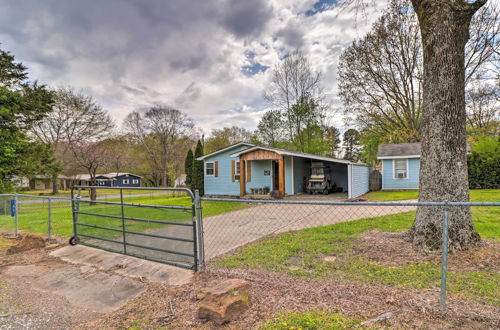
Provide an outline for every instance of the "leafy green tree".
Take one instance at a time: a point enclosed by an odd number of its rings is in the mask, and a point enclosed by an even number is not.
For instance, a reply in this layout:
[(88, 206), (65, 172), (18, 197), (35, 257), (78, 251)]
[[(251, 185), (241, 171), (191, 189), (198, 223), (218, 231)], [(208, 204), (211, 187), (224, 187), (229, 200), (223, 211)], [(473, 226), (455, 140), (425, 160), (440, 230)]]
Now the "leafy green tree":
[(280, 110), (268, 110), (263, 116), (259, 122), (255, 133), (257, 140), (265, 145), (272, 147), (278, 147), (283, 140), (284, 139), (285, 127), (282, 114)]
[(325, 156), (330, 157), (336, 157), (339, 148), (340, 140), (340, 132), (337, 127), (331, 126), (327, 126), (323, 128), (324, 136), (324, 143), (327, 147), (325, 154)]
[(14, 87), (18, 85), (27, 79), (27, 68), (23, 64), (19, 62), (15, 62), (14, 55), (9, 52), (0, 49), (0, 87), (10, 88)]
[(203, 146), (200, 140), (198, 140), (194, 155), (193, 169), (192, 176), (192, 182), (191, 186), (193, 191), (195, 190), (199, 190), (200, 195), (204, 195), (204, 161), (196, 159), (204, 155)]
[(221, 129), (213, 129), (209, 138), (205, 142), (204, 146), (205, 152), (209, 153), (226, 147), (233, 144), (240, 142), (251, 142), (253, 136), (252, 132), (243, 128), (235, 126), (230, 127), (225, 127)]
[(343, 140), (343, 144), (345, 152), (344, 155), (344, 159), (352, 161), (356, 161), (359, 160), (359, 137), (360, 135), (358, 131), (354, 129), (348, 129), (345, 133), (344, 131)]
[(186, 157), (184, 166), (186, 177), (185, 183), (187, 186), (191, 186), (193, 173), (194, 159), (193, 153), (191, 149), (189, 149)]
[(53, 94), (42, 84), (24, 82), (27, 76), (26, 69), (21, 63), (16, 63), (13, 55), (0, 49), (0, 171), (0, 191), (9, 190), (12, 186), (12, 180), (16, 177), (20, 177), (34, 175), (33, 171), (47, 172), (58, 168), (52, 164), (47, 164), (47, 160), (53, 159), (49, 151), (42, 144), (35, 144), (29, 139), (27, 132), (34, 124), (42, 119), (50, 112), (53, 99)]
[(484, 137), (478, 140), (473, 146), (468, 158), (468, 164), (469, 186), (473, 189), (500, 189), (500, 138)]

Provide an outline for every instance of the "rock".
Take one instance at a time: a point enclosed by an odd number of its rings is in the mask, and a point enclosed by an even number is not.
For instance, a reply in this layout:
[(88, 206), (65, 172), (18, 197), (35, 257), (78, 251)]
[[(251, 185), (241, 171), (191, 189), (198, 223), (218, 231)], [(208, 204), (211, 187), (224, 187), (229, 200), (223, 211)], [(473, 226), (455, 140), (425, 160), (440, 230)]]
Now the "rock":
[(36, 249), (43, 248), (45, 245), (45, 239), (38, 235), (28, 234), (22, 238), (20, 242), (16, 244), (11, 246), (6, 252), (8, 255), (27, 251), (32, 249)]
[(241, 279), (229, 279), (213, 287), (207, 288), (205, 296), (200, 303), (198, 310), (198, 317), (203, 320), (211, 320), (220, 325), (235, 319), (244, 312), (250, 308), (251, 305), (249, 289), (250, 291), (250, 283)]
[(198, 293), (196, 297), (197, 300), (201, 300), (205, 298), (207, 294), (208, 288), (202, 288)]

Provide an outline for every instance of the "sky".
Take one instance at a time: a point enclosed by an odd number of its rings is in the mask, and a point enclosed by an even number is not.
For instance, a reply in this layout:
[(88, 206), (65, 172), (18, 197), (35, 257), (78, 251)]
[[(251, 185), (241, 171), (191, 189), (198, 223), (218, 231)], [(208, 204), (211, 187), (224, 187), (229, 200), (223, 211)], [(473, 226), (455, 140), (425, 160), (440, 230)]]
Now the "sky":
[[(379, 16), (385, 1), (377, 1), (361, 15), (351, 10), (340, 10), (334, 0), (78, 0), (0, 0), (0, 47), (11, 52), (29, 68), (30, 78), (54, 87), (70, 86), (92, 96), (107, 110), (119, 125), (128, 113), (158, 104), (170, 105), (188, 114), (206, 135), (213, 129), (235, 125), (253, 130), (264, 112), (269, 108), (262, 96), (269, 83), (271, 69), (292, 50), (299, 49), (308, 57), (314, 69), (322, 72), (324, 89), (331, 104), (332, 115), (343, 106), (337, 96), (337, 67), (340, 54), (354, 39), (362, 37)], [(339, 127), (343, 126), (341, 114), (333, 115), (333, 124)]]

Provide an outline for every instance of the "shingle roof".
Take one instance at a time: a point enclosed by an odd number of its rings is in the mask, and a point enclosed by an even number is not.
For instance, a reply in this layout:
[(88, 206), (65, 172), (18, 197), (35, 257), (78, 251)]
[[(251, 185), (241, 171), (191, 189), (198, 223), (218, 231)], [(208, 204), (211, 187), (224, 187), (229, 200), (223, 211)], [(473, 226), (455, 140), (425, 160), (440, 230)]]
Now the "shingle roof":
[(378, 150), (377, 157), (380, 158), (384, 157), (385, 158), (391, 157), (408, 156), (415, 156), (419, 157), (421, 154), (421, 143), (401, 143), (399, 144), (383, 144), (378, 146)]
[(348, 160), (338, 159), (327, 157), (320, 156), (316, 155), (283, 149), (268, 147), (258, 146), (254, 146), (254, 147), (240, 151), (230, 156), (237, 157), (246, 153), (251, 152), (258, 149), (271, 151), (281, 155), (297, 157), (312, 159), (330, 162), (333, 162), (347, 164), (351, 164), (366, 165), (362, 163), (355, 163)]

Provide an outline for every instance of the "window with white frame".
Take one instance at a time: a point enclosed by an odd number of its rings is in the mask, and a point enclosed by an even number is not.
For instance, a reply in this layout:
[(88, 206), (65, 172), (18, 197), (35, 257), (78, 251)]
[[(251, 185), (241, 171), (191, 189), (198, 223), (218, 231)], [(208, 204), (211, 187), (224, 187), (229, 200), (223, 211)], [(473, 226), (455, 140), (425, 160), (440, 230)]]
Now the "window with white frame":
[(132, 182), (134, 184), (138, 184), (139, 182), (139, 180), (137, 179), (133, 179)]
[(123, 182), (123, 184), (129, 184), (129, 179), (124, 179)]
[(408, 160), (406, 159), (395, 159), (394, 162), (394, 178), (397, 179), (406, 179), (408, 176), (408, 168), (407, 170)]
[(235, 164), (235, 180), (238, 181), (240, 180), (240, 161), (236, 161)]
[(206, 162), (205, 165), (205, 175), (208, 176), (214, 176), (214, 162)]

